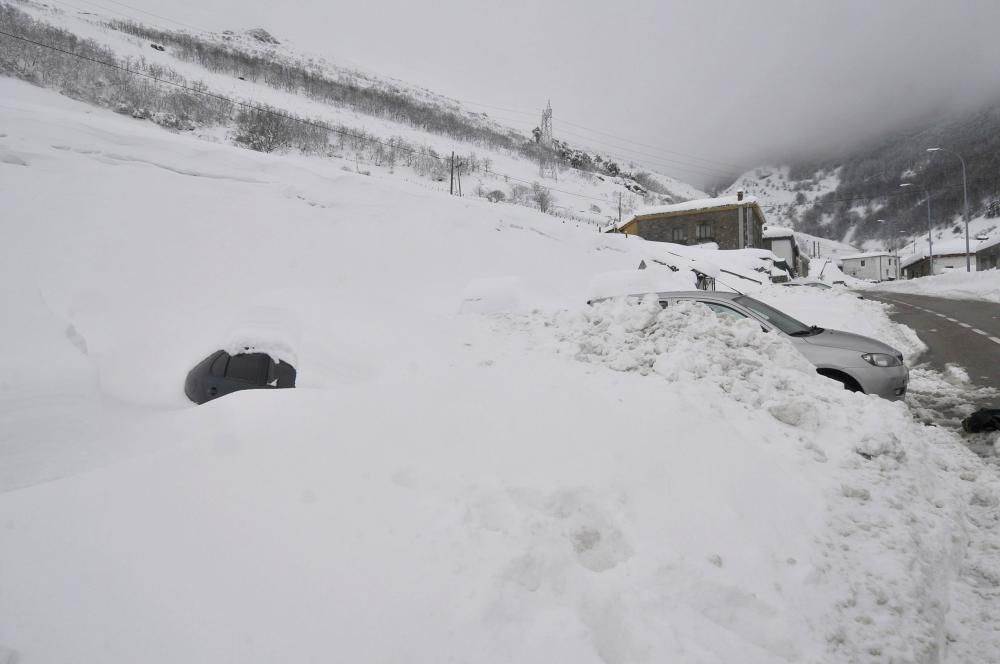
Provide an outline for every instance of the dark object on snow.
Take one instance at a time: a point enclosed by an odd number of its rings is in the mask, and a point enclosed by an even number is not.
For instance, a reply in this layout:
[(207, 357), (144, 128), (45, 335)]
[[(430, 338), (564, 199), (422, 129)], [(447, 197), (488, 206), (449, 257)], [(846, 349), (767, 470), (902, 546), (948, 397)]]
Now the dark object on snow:
[(155, 43), (151, 43), (149, 46), (155, 50), (160, 51), (162, 52), (166, 50), (164, 46)]
[(189, 372), (185, 384), (185, 395), (195, 403), (200, 404), (236, 391), (251, 389), (295, 388), (296, 372), (294, 367), (286, 362), (277, 362), (266, 353), (254, 352), (231, 355), (227, 352), (221, 350), (215, 352), (197, 365)]
[(969, 433), (977, 433), (1000, 430), (1000, 409), (982, 409), (973, 413), (962, 421), (963, 430)]

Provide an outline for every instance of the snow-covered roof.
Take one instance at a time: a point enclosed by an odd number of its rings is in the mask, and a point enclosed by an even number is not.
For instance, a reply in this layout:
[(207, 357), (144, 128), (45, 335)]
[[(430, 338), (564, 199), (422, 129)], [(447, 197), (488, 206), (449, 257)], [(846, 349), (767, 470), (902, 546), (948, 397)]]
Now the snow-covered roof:
[(740, 201), (736, 195), (722, 197), (694, 200), (663, 206), (649, 206), (638, 209), (633, 216), (638, 217), (653, 215), (670, 214), (680, 212), (702, 210), (744, 204), (756, 204), (756, 198), (751, 196), (745, 196)]
[(979, 244), (975, 245), (974, 251), (978, 251), (986, 249), (991, 248), (1000, 244), (1000, 236), (988, 239), (980, 242)]
[(871, 258), (892, 256), (892, 254), (887, 251), (881, 251), (877, 252), (872, 252), (849, 255), (839, 257), (840, 260), (864, 259)]
[[(933, 255), (938, 257), (964, 255), (966, 252), (966, 245), (964, 237), (953, 239), (933, 242)], [(928, 254), (926, 242), (918, 242), (916, 253), (906, 256), (900, 256), (900, 267), (906, 267), (927, 258)], [(970, 240), (969, 251), (973, 254), (989, 242), (991, 241), (982, 242), (974, 240)]]
[(766, 239), (789, 238), (794, 236), (794, 230), (789, 228), (772, 226), (769, 226), (763, 230), (763, 237)]

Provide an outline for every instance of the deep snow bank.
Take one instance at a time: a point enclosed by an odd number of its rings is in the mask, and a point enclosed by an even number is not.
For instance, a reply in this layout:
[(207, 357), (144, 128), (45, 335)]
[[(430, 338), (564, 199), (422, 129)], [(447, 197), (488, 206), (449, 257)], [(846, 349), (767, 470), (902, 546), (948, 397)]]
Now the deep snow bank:
[(872, 284), (867, 283), (865, 287), (876, 290), (927, 295), (969, 300), (979, 300), (1000, 303), (1000, 270), (994, 269), (985, 271), (969, 272), (956, 270), (929, 277)]
[[(0, 326), (0, 653), (27, 662), (325, 661), (734, 662), (932, 661), (946, 649), (989, 659), (974, 588), (956, 580), (993, 578), (988, 549), (962, 556), (976, 517), (997, 503), (996, 487), (946, 431), (915, 425), (905, 406), (847, 393), (817, 376), (788, 345), (745, 324), (726, 326), (696, 307), (662, 311), (652, 303), (583, 305), (595, 275), (634, 268), (649, 252), (645, 243), (597, 234), (521, 209), (441, 196), (406, 184), (343, 172), (324, 161), (260, 155), (176, 136), (16, 83), (1, 80), (3, 145), (0, 230), (19, 247), (1, 265), (3, 311), (18, 324)], [(198, 408), (184, 402), (181, 389), (185, 371), (209, 351), (253, 336), (296, 354), (301, 390), (240, 393)]]

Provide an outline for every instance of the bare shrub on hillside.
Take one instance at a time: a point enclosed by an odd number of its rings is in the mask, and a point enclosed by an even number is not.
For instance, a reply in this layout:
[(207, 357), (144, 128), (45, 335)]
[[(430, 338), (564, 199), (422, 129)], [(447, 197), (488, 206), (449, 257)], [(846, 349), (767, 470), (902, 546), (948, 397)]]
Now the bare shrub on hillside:
[(548, 212), (553, 202), (553, 198), (550, 190), (536, 182), (532, 184), (531, 198), (541, 212)]
[[(180, 75), (165, 67), (147, 62), (144, 58), (118, 58), (113, 51), (90, 40), (81, 39), (74, 34), (39, 21), (9, 4), (0, 4), (0, 29), (33, 41), (53, 46), (71, 55), (16, 39), (0, 39), (0, 74), (13, 76), (41, 86), (53, 88), (72, 98), (115, 110), (139, 118), (150, 119), (171, 128), (187, 129), (197, 125), (224, 124), (229, 122), (232, 109), (228, 101), (195, 95), (201, 84), (188, 82)], [(152, 76), (189, 87), (192, 91), (184, 91), (153, 81), (145, 76)]]
[(293, 122), (267, 109), (242, 111), (237, 119), (235, 142), (256, 151), (268, 153), (290, 147), (292, 142), (292, 126)]

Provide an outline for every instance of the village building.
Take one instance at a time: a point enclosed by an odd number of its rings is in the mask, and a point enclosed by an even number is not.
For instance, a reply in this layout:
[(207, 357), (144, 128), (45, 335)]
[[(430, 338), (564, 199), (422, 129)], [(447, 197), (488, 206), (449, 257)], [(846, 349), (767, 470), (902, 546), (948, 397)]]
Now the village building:
[(872, 281), (886, 281), (899, 279), (900, 275), (899, 257), (888, 252), (868, 252), (870, 253), (855, 254), (842, 257), (840, 267), (843, 273), (854, 278)]
[[(909, 279), (932, 275), (931, 267), (933, 263), (933, 274), (942, 274), (946, 272), (966, 270), (966, 246), (964, 238), (937, 242), (933, 242), (933, 261), (929, 259), (926, 245), (920, 248), (914, 247), (914, 253), (909, 256), (900, 256), (900, 266), (904, 278)], [(971, 254), (970, 259), (972, 271), (977, 270), (977, 243), (973, 243), (970, 249)]]
[(741, 190), (735, 196), (689, 201), (673, 205), (642, 208), (636, 212), (634, 216), (611, 231), (639, 236), (647, 240), (689, 245), (714, 243), (721, 249), (763, 248), (764, 215), (755, 198), (745, 196)]
[(792, 278), (800, 278), (808, 276), (810, 259), (801, 252), (792, 229), (770, 226), (763, 230), (763, 248), (768, 249), (785, 263)]
[(976, 269), (980, 271), (1000, 268), (1000, 237), (994, 239), (986, 240), (975, 249), (975, 263)]

